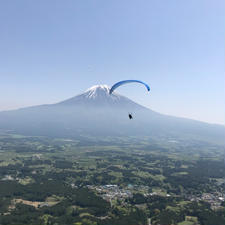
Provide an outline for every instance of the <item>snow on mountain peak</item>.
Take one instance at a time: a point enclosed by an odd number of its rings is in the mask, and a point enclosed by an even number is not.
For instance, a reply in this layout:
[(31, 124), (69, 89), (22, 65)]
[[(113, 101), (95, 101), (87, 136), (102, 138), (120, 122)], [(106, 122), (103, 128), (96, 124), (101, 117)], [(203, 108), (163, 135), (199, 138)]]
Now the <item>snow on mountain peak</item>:
[(98, 97), (101, 96), (108, 96), (109, 94), (110, 87), (107, 85), (95, 85), (91, 87), (92, 88), (86, 89), (88, 90), (84, 93), (88, 96), (86, 97), (93, 98), (94, 98), (98, 96)]
[(87, 90), (87, 91), (91, 91), (104, 90), (104, 91), (109, 92), (110, 88), (108, 85), (104, 84), (105, 85), (95, 85), (91, 87), (88, 89)]
[(111, 88), (107, 85), (94, 85), (81, 94), (66, 100), (59, 103), (58, 104), (70, 105), (74, 105), (81, 104), (81, 105), (86, 104), (94, 104), (97, 106), (109, 105), (117, 103), (126, 101), (127, 103), (128, 99), (127, 98), (115, 93), (115, 92), (111, 94), (109, 93), (110, 89)]

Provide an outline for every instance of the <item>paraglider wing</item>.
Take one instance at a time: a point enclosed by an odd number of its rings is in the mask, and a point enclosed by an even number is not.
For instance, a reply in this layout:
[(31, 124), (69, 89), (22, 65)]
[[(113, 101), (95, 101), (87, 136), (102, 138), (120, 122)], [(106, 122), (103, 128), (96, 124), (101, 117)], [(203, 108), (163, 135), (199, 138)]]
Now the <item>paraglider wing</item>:
[(134, 83), (132, 82), (140, 83), (144, 85), (146, 86), (144, 87), (146, 87), (148, 91), (150, 91), (150, 87), (145, 83), (139, 80), (125, 80), (121, 81), (117, 83), (114, 84), (111, 88), (109, 92), (111, 95), (113, 91), (120, 86), (125, 84), (128, 83)]

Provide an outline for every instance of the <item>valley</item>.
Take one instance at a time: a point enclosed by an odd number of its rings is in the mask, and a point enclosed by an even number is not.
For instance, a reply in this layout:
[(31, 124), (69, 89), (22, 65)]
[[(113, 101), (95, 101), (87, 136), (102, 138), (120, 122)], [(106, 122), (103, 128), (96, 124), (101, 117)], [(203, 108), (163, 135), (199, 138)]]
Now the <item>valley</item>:
[(188, 224), (211, 225), (221, 225), (225, 222), (224, 213), (224, 179), (225, 175), (224, 164), (224, 147), (217, 145), (212, 145), (201, 143), (194, 143), (183, 140), (162, 142), (161, 146), (156, 141), (145, 138), (138, 139), (133, 137), (102, 138), (102, 143), (97, 139), (83, 137), (83, 139), (65, 139), (31, 136), (13, 135), (6, 133), (2, 133), (0, 139), (0, 224), (67, 224), (86, 225), (90, 224), (141, 225), (175, 224), (182, 225)]

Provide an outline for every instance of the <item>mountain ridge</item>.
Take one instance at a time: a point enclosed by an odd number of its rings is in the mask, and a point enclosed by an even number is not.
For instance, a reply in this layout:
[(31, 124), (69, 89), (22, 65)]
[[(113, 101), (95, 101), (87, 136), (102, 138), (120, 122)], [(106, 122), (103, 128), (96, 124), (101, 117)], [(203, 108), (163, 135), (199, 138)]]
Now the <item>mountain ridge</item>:
[[(32, 135), (41, 135), (61, 137), (76, 137), (87, 134), (95, 136), (101, 135), (104, 136), (127, 136), (131, 135), (138, 136), (160, 137), (164, 136), (177, 137), (187, 136), (191, 138), (199, 138), (203, 140), (207, 140), (214, 139), (225, 144), (225, 128), (218, 125), (213, 125), (199, 121), (189, 119), (170, 116), (161, 114), (138, 104), (130, 99), (115, 92), (109, 95), (109, 87), (106, 85), (95, 85), (79, 95), (54, 104), (48, 104), (23, 108), (15, 110), (0, 112), (0, 129), (11, 130), (16, 133)], [(128, 112), (134, 114), (134, 120), (129, 120), (127, 116)]]

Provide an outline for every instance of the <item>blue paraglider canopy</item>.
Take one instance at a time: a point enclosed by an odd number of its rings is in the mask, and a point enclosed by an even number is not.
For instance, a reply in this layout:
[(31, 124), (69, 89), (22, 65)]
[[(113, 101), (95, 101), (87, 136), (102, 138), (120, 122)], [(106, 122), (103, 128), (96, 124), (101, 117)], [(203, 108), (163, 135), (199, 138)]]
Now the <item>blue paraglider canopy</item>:
[(150, 91), (150, 87), (148, 86), (149, 85), (139, 80), (124, 80), (119, 82), (118, 82), (113, 85), (110, 90), (109, 92), (111, 95), (113, 91), (120, 86), (125, 84), (128, 83), (134, 83), (132, 82), (140, 83), (144, 85), (146, 86), (144, 87), (146, 87), (148, 91)]

